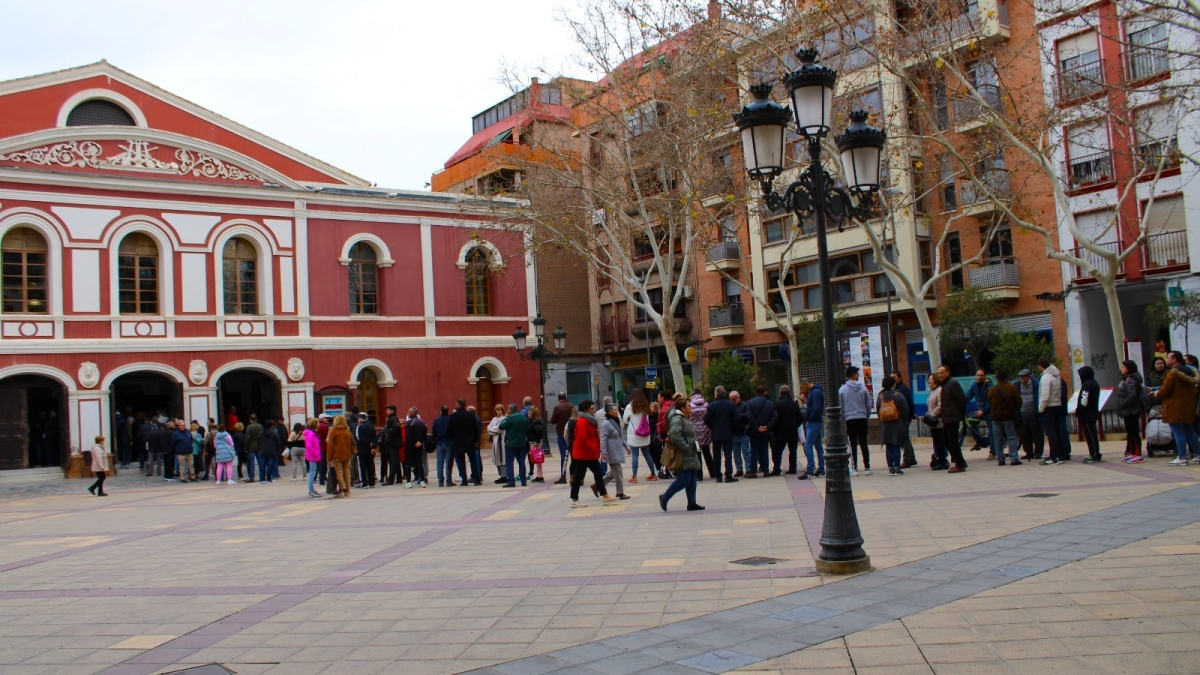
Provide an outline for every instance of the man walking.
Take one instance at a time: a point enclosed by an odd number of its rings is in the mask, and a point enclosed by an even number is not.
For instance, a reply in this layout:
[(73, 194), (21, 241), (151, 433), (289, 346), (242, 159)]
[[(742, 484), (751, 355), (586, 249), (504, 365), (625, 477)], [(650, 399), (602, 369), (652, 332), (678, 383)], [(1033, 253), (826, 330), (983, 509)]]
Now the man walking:
[(751, 458), (745, 476), (748, 480), (757, 478), (760, 470), (764, 478), (770, 473), (769, 463), (769, 446), (778, 417), (774, 403), (767, 396), (767, 388), (761, 385), (755, 388), (756, 396), (748, 403), (749, 423), (749, 433), (751, 448)]
[(389, 466), (387, 477), (383, 484), (389, 486), (401, 481), (403, 474), (400, 451), (403, 441), (403, 435), (400, 422), (397, 415), (397, 407), (389, 404), (386, 408), (387, 415), (382, 434), (382, 452), (386, 454)]
[(733, 448), (736, 407), (727, 395), (725, 387), (719, 385), (714, 388), (715, 398), (708, 406), (704, 416), (704, 423), (709, 430), (713, 454), (717, 468), (717, 481), (722, 482), (720, 466), (721, 458), (724, 457), (724, 483), (738, 482), (733, 473)]
[[(454, 461), (458, 468), (461, 485), (465, 488), (469, 486), (467, 464), (478, 445), (480, 431), (474, 414), (466, 409), (465, 400), (459, 398), (455, 411), (447, 418), (447, 432)], [(447, 466), (447, 478), (451, 478), (451, 468)], [(472, 465), (472, 476), (478, 478), (473, 473), (475, 468)]]
[(871, 475), (868, 438), (868, 422), (872, 409), (871, 397), (865, 386), (859, 379), (860, 368), (849, 365), (846, 369), (846, 381), (839, 390), (839, 394), (845, 420), (852, 461), (849, 473), (852, 477), (857, 475), (858, 457), (860, 450), (865, 475)]
[(566, 465), (568, 458), (568, 449), (565, 434), (565, 428), (572, 415), (573, 406), (568, 399), (566, 392), (558, 392), (558, 400), (549, 419), (550, 424), (554, 425), (556, 435), (557, 445), (560, 452), (560, 477), (554, 484), (567, 484)]
[(798, 459), (799, 425), (802, 423), (800, 407), (793, 397), (789, 386), (785, 385), (780, 387), (778, 399), (775, 404), (777, 415), (777, 420), (774, 430), (772, 453), (773, 466), (772, 477), (781, 475), (784, 447), (788, 449), (788, 467), (787, 474), (795, 476)]
[[(244, 427), (244, 432), (246, 441), (247, 465), (247, 476), (246, 483), (255, 483), (256, 468), (260, 466), (258, 445), (260, 437), (263, 431), (263, 427), (258, 421), (256, 415), (252, 414), (249, 416), (250, 424)], [(310, 467), (310, 471), (316, 468)]]
[(1017, 387), (1021, 400), (1020, 416), (1018, 433), (1021, 445), (1024, 452), (1022, 459), (1028, 460), (1035, 459), (1042, 459), (1044, 450), (1044, 438), (1042, 426), (1039, 419), (1038, 402), (1039, 383), (1032, 378), (1031, 372), (1027, 369), (1022, 369), (1018, 374), (1018, 382)]
[[(823, 389), (821, 383), (813, 383), (807, 397), (807, 408), (805, 414), (805, 440), (806, 472), (799, 478), (821, 477), (825, 476), (825, 456), (822, 439), (824, 406), (825, 405)], [(814, 460), (814, 450), (816, 455)]]
[(955, 466), (948, 469), (949, 474), (966, 472), (967, 464), (963, 455), (961, 445), (962, 437), (959, 431), (959, 426), (966, 417), (966, 396), (960, 384), (952, 377), (948, 368), (943, 365), (938, 369), (939, 381), (942, 389), (941, 398), (942, 412), (941, 419), (945, 428), (945, 442), (949, 454)]
[(1015, 424), (1020, 414), (1022, 400), (1020, 392), (1009, 380), (1008, 374), (1004, 371), (998, 371), (996, 384), (989, 389), (988, 396), (994, 435), (992, 439), (996, 448), (995, 454), (1000, 466), (1006, 465), (1004, 453), (1007, 444), (1009, 461), (1013, 466), (1021, 465), (1018, 455), (1018, 438)]
[(750, 465), (750, 447), (747, 432), (749, 409), (748, 404), (742, 400), (739, 392), (734, 391), (729, 394), (730, 401), (734, 406), (732, 450), (733, 458), (736, 466), (735, 479), (744, 476), (744, 468)]
[(894, 389), (903, 396), (908, 405), (910, 415), (905, 425), (905, 442), (902, 448), (902, 456), (901, 469), (917, 466), (917, 462), (909, 431), (912, 422), (916, 420), (915, 403), (911, 389), (904, 382), (902, 374), (898, 369), (890, 373), (896, 383)]
[(1043, 465), (1061, 464), (1067, 461), (1065, 454), (1066, 441), (1062, 423), (1065, 418), (1065, 409), (1062, 403), (1062, 381), (1058, 369), (1045, 356), (1038, 360), (1040, 375), (1038, 401), (1039, 411), (1049, 447), (1049, 456), (1042, 461)]

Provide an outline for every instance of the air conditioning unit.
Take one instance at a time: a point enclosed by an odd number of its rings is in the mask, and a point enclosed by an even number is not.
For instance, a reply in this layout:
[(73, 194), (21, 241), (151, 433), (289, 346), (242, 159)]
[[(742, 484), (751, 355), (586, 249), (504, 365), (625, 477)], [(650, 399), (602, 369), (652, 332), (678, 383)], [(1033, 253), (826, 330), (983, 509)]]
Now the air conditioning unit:
[(685, 285), (681, 287), (682, 298), (687, 299), (691, 299), (695, 297), (695, 291), (693, 287)]

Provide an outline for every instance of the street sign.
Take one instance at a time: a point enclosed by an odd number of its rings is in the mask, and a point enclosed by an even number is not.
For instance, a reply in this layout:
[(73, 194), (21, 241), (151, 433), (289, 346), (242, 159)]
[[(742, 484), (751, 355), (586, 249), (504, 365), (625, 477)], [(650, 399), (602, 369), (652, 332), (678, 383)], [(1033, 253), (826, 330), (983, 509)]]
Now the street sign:
[(657, 366), (646, 366), (645, 369), (645, 377), (648, 381), (652, 381), (658, 379)]

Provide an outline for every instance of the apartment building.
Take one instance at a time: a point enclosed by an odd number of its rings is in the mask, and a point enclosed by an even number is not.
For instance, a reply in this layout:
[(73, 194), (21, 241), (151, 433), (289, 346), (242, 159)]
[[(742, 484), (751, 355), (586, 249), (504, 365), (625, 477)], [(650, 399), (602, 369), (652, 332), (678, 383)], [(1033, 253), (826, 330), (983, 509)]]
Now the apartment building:
[[(1154, 17), (1134, 13), (1118, 2), (1100, 2), (1089, 5), (1083, 13), (1043, 12), (1038, 18), (1046, 103), (1061, 112), (1062, 122), (1057, 130), (1055, 155), (1079, 232), (1109, 251), (1127, 251), (1144, 229), (1145, 241), (1117, 270), (1117, 291), (1128, 345), (1114, 344), (1106, 301), (1091, 273), (1084, 267), (1062, 265), (1072, 369), (1081, 365), (1092, 365), (1102, 386), (1117, 382), (1119, 361), (1130, 355), (1143, 369), (1151, 366), (1153, 354), (1170, 348), (1192, 353), (1200, 347), (1200, 332), (1180, 326), (1155, 331), (1144, 319), (1146, 307), (1166, 294), (1199, 291), (1200, 188), (1195, 181), (1196, 166), (1180, 159), (1197, 152), (1197, 113), (1185, 91), (1194, 83), (1194, 64), (1186, 63), (1188, 53), (1195, 53), (1195, 36)], [(1079, 244), (1066, 227), (1067, 212), (1059, 205), (1059, 246), (1084, 258), (1097, 257)]]

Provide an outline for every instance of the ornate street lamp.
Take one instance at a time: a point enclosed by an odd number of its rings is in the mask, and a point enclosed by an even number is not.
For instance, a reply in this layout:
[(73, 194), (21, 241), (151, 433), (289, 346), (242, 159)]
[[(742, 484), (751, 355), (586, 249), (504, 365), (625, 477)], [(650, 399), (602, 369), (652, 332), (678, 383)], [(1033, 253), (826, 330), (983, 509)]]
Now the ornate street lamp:
[(529, 336), (519, 325), (512, 335), (520, 359), (524, 361), (535, 360), (539, 362), (539, 383), (540, 401), (543, 407), (546, 405), (545, 392), (545, 379), (548, 363), (563, 352), (566, 347), (566, 333), (560, 325), (552, 334), (553, 344), (553, 352), (549, 349), (545, 339), (545, 330), (546, 320), (539, 312), (531, 322), (533, 328), (536, 345), (526, 350)]
[[(816, 226), (825, 358), (826, 399), (824, 433), (827, 472), (825, 513), (817, 569), (823, 573), (847, 574), (865, 571), (870, 567), (856, 515), (849, 475), (849, 458), (845, 425), (838, 389), (843, 381), (842, 358), (834, 330), (832, 289), (828, 265), (829, 255), (825, 224), (828, 216), (866, 218), (872, 215), (875, 194), (879, 191), (880, 161), (886, 134), (866, 124), (866, 111), (851, 112), (852, 125), (836, 139), (848, 187), (839, 188), (821, 165), (821, 142), (830, 130), (836, 70), (817, 64), (818, 52), (814, 49), (800, 49), (797, 54), (802, 66), (785, 77), (792, 110), (769, 101), (770, 83), (751, 87), (755, 100), (734, 117), (741, 132), (748, 174), (759, 182), (765, 202), (772, 211), (786, 210), (800, 218), (813, 217)], [(806, 141), (811, 162), (796, 181), (787, 186), (781, 194), (774, 192), (773, 179), (782, 171), (782, 156), (764, 150), (769, 142), (772, 151), (775, 139), (783, 137), (792, 112), (797, 129)]]

